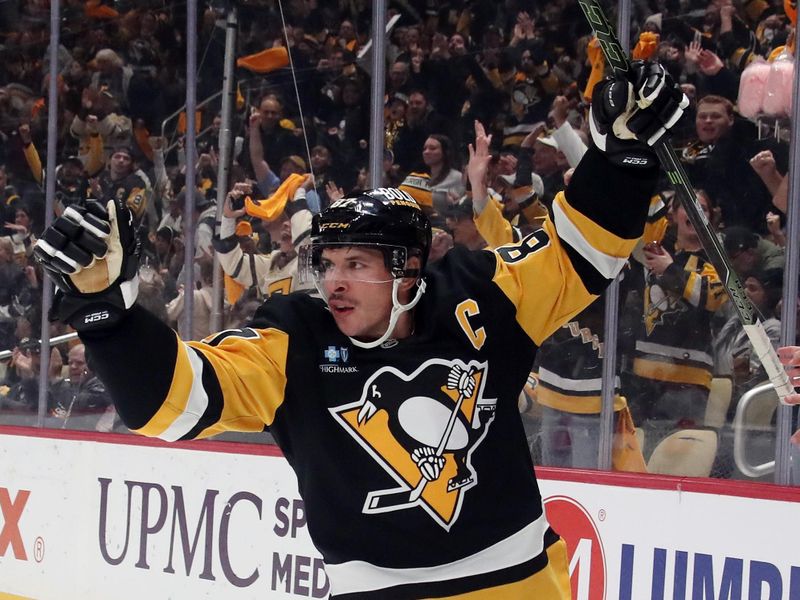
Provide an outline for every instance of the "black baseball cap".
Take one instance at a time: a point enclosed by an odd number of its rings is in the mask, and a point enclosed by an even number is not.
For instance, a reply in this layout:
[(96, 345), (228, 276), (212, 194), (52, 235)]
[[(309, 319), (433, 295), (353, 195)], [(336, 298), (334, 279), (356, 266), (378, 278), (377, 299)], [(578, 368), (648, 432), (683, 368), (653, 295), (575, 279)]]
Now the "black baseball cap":
[(731, 226), (725, 229), (724, 246), (725, 250), (729, 256), (733, 256), (742, 251), (747, 249), (756, 248), (758, 244), (758, 235), (747, 227), (739, 226)]

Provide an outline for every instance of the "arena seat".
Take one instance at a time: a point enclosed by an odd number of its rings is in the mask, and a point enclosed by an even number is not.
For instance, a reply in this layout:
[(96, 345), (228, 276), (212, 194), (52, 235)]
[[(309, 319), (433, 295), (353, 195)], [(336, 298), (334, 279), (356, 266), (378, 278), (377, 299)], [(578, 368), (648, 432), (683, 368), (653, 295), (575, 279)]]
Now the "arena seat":
[(708, 429), (683, 429), (675, 432), (666, 437), (655, 447), (647, 465), (649, 473), (680, 476), (706, 477), (710, 475), (718, 447), (718, 439), (715, 431)]
[(705, 426), (720, 429), (725, 425), (733, 391), (733, 381), (728, 377), (714, 377), (711, 382), (707, 406), (704, 421)]

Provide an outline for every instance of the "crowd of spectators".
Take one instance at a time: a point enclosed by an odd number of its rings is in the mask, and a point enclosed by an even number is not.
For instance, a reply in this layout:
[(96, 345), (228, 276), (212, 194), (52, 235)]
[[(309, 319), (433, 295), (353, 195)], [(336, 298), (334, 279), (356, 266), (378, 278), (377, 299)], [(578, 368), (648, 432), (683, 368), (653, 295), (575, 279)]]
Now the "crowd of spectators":
[[(311, 214), (368, 183), (371, 3), (316, 0), (252, 0), (238, 3), (237, 78), (229, 188), (221, 224), (216, 223), (221, 99), (225, 33), (223, 3), (200, 4), (197, 98), (210, 100), (198, 112), (197, 163), (185, 163), (185, 104), (186, 5), (153, 0), (136, 2), (63, 1), (58, 64), (56, 213), (90, 199), (125, 198), (136, 216), (143, 239), (140, 301), (175, 327), (184, 308), (185, 169), (195, 169), (193, 339), (209, 334), (214, 253), (225, 267), (225, 326), (242, 323), (266, 295), (304, 288), (292, 279), (298, 248)], [(589, 140), (587, 118), (592, 86), (603, 73), (602, 53), (575, 1), (407, 0), (389, 3), (389, 16), (400, 15), (387, 44), (383, 185), (406, 188), (425, 208), (436, 227), (431, 258), (438, 259), (456, 243), (476, 250), (493, 244), (473, 223), (471, 200), (461, 171), (477, 120), (494, 136), (490, 187), (516, 238), (539, 226), (555, 195), (564, 189)], [(673, 142), (711, 219), (776, 344), (782, 282), (788, 143), (786, 114), (742, 116), (738, 109), (741, 75), (750, 64), (775, 58), (794, 39), (793, 8), (771, 0), (666, 0), (634, 1), (631, 29), (635, 57), (658, 59), (681, 85), (692, 103)], [(645, 454), (673, 427), (701, 427), (711, 377), (731, 377), (737, 394), (764, 377), (715, 275), (664, 178), (654, 199), (648, 242), (628, 271), (623, 302), (622, 386), (636, 425), (656, 424)], [(0, 409), (35, 411), (35, 339), (40, 337), (42, 275), (30, 252), (43, 227), (49, 76), (49, 3), (34, 0), (0, 1), (0, 226), (0, 349), (15, 349), (0, 392)], [(54, 388), (74, 389), (83, 379), (65, 367), (77, 345), (55, 350)], [(56, 417), (70, 412), (54, 390), (47, 412)], [(109, 400), (74, 402), (68, 406), (105, 412)], [(600, 376), (578, 360), (572, 379)], [(569, 447), (569, 426), (550, 433)], [(527, 401), (536, 406), (536, 386), (531, 385)], [(603, 331), (592, 321), (590, 337)], [(50, 336), (65, 332), (54, 322)], [(562, 342), (582, 341), (574, 332)]]

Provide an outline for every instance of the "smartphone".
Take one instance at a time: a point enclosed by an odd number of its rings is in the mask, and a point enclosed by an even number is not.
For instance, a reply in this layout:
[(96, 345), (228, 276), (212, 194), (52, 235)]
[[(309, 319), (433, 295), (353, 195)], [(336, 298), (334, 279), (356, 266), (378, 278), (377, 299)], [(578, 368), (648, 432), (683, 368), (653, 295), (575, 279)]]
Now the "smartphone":
[(245, 204), (245, 198), (248, 196), (242, 195), (237, 197), (231, 196), (230, 206), (234, 210), (240, 210), (244, 208)]
[(155, 279), (155, 269), (148, 263), (140, 266), (139, 271), (139, 277), (142, 282), (147, 283), (152, 283)]

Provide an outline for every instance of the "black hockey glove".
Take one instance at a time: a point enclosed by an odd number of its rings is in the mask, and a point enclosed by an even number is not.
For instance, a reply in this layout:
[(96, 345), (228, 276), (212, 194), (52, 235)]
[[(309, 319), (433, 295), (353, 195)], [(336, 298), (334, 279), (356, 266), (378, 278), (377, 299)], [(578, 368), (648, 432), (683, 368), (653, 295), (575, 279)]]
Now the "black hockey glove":
[(634, 61), (626, 75), (607, 79), (597, 84), (594, 88), (590, 113), (590, 130), (595, 145), (608, 156), (611, 161), (618, 165), (645, 168), (658, 163), (653, 147), (675, 126), (689, 104), (689, 100), (661, 65), (647, 61)]
[(83, 206), (70, 206), (44, 232), (34, 248), (34, 255), (53, 278), (59, 289), (51, 313), (51, 319), (58, 319), (72, 326), (78, 332), (107, 327), (117, 322), (125, 312), (133, 306), (138, 292), (138, 264), (139, 246), (135, 233), (133, 214), (123, 200), (110, 200), (105, 208), (98, 201), (90, 200)]

